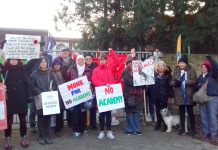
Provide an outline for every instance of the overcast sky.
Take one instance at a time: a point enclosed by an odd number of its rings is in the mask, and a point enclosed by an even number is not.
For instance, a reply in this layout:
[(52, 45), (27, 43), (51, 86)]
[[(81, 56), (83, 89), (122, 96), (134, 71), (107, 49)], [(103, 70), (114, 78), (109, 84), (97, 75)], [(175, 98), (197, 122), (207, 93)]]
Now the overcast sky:
[(81, 35), (79, 31), (79, 27), (75, 26), (74, 31), (65, 31), (59, 32), (55, 31), (55, 29), (53, 19), (54, 15), (62, 0), (0, 0), (0, 27), (17, 28), (39, 29), (44, 29), (49, 30), (52, 34), (54, 36), (69, 37), (74, 38), (81, 37)]

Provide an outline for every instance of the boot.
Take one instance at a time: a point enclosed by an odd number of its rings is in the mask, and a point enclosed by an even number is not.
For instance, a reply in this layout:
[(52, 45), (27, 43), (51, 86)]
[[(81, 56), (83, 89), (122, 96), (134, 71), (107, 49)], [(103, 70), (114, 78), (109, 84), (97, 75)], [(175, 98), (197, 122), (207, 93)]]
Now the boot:
[(25, 148), (29, 147), (29, 144), (25, 136), (24, 136), (22, 137), (21, 138), (21, 143), (20, 143), (23, 148)]
[(13, 148), (11, 137), (6, 137), (5, 140), (5, 146), (4, 144), (5, 150), (12, 150), (12, 146)]

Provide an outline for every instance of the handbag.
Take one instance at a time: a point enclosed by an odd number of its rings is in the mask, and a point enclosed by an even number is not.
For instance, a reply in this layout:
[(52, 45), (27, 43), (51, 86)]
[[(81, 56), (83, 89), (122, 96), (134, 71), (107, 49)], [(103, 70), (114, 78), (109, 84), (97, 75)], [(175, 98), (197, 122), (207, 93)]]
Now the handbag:
[(136, 108), (137, 106), (136, 98), (135, 95), (131, 95), (133, 96), (128, 96), (127, 99), (127, 106), (130, 108)]
[(209, 101), (209, 99), (207, 95), (207, 91), (208, 79), (207, 80), (202, 86), (193, 96), (193, 102), (195, 102), (199, 104), (201, 104), (205, 103)]

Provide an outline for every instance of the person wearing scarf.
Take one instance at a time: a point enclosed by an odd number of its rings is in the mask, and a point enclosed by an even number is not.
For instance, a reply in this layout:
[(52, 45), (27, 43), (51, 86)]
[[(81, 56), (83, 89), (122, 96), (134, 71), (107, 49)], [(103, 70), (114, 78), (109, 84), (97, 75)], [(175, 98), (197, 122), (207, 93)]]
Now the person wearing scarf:
[[(72, 117), (72, 123), (73, 137), (76, 138), (81, 137), (79, 136), (83, 133), (86, 133), (86, 118), (87, 112), (82, 109), (83, 107), (83, 103), (80, 104), (75, 106), (70, 109)], [(70, 81), (76, 79), (80, 77), (85, 76), (87, 77), (88, 81), (91, 81), (91, 72), (89, 68), (85, 65), (85, 60), (83, 56), (82, 55), (78, 55), (76, 59), (76, 63), (73, 67), (72, 65), (71, 67), (67, 73), (66, 78), (67, 81)]]
[(171, 84), (174, 88), (174, 94), (175, 104), (179, 106), (181, 128), (178, 134), (181, 135), (185, 135), (185, 113), (187, 109), (191, 127), (191, 132), (192, 136), (196, 136), (195, 125), (195, 120), (193, 110), (193, 102), (192, 98), (194, 93), (194, 88), (196, 84), (197, 80), (197, 76), (196, 72), (192, 66), (188, 63), (188, 60), (186, 55), (184, 55), (179, 59), (178, 64), (174, 70), (172, 78)]

